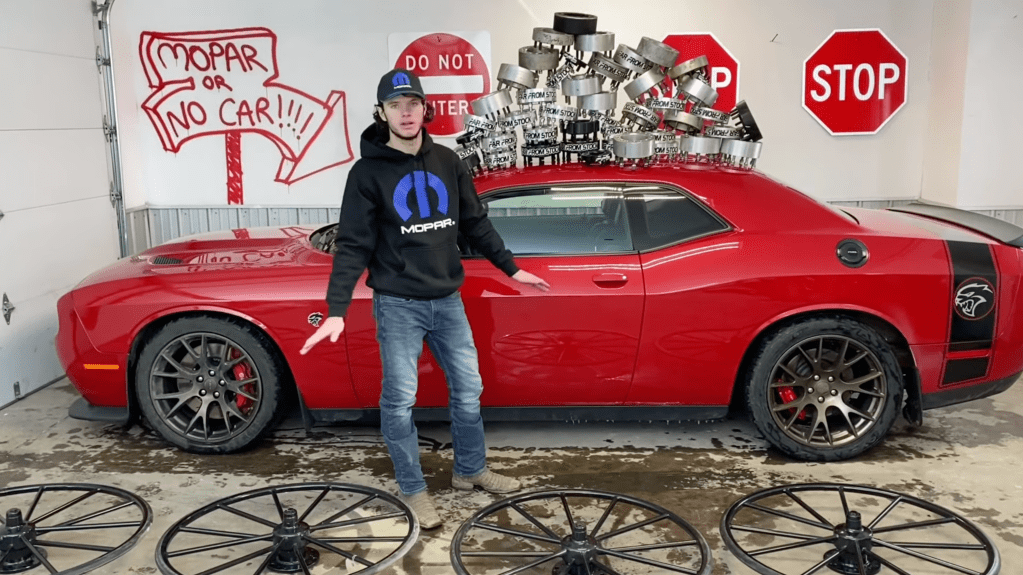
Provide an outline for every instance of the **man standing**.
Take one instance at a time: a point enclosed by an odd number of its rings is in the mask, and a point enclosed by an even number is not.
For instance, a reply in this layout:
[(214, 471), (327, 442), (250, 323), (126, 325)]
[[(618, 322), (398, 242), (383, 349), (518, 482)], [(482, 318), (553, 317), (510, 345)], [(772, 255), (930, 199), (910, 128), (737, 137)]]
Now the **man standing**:
[(381, 429), (393, 463), (400, 492), (425, 529), (438, 527), (442, 522), (426, 490), (418, 453), (418, 433), (412, 417), (418, 383), (418, 362), (425, 339), (448, 381), (452, 439), (455, 457), (452, 487), (469, 490), (477, 486), (497, 494), (519, 490), (520, 482), (486, 469), (484, 436), (479, 399), (482, 389), (477, 353), (459, 292), (465, 276), (456, 242), (460, 231), (482, 255), (513, 279), (546, 292), (550, 286), (539, 277), (519, 269), (486, 215), (465, 164), (448, 148), (434, 144), (424, 127), (430, 116), (420, 80), (409, 71), (398, 69), (386, 73), (379, 82), (374, 122), (361, 136), (361, 158), (351, 168), (344, 194), (332, 273), (327, 291), (328, 317), (306, 342), (301, 351), (303, 355), (326, 337), (335, 343), (344, 329), (344, 318), (357, 280), (368, 266), (367, 285), (374, 290), (373, 306), (383, 370), (380, 404)]

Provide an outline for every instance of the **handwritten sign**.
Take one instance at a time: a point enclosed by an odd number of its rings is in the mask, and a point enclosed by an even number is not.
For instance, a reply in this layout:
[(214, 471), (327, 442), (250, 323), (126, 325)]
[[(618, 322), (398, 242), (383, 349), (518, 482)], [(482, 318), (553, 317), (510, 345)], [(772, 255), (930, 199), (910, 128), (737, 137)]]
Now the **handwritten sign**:
[[(276, 56), (277, 36), (266, 27), (229, 30), (172, 33), (144, 32), (140, 36), (139, 54), (149, 86), (154, 90), (142, 105), (157, 133), (165, 150), (177, 153), (185, 142), (198, 137), (225, 135), (228, 167), (228, 204), (242, 204), (241, 133), (256, 133), (273, 141), (283, 156), (275, 180), (289, 184), (324, 170), (350, 161), (353, 157), (347, 132), (344, 91), (332, 91), (323, 101), (293, 87), (277, 82), (279, 73)], [(333, 120), (344, 134), (345, 150), (332, 145), (333, 152), (315, 151), (317, 138)]]

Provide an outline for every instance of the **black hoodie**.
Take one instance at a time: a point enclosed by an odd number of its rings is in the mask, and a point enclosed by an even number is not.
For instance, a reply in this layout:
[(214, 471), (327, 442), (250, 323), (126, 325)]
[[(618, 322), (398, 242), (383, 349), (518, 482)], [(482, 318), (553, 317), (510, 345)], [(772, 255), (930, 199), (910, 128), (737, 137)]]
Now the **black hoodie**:
[(435, 144), (424, 129), (422, 145), (418, 154), (413, 156), (385, 145), (388, 134), (380, 134), (372, 124), (361, 136), (361, 159), (354, 164), (349, 174), (343, 198), (334, 259), (326, 297), (329, 316), (344, 316), (350, 303), (353, 289), (364, 269), (369, 268), (367, 285), (379, 293), (414, 299), (435, 299), (453, 294), (463, 283), (464, 273), (457, 245), (457, 235), (460, 231), (478, 251), (509, 276), (519, 271), (512, 256), (487, 217), (466, 167), (452, 150)]

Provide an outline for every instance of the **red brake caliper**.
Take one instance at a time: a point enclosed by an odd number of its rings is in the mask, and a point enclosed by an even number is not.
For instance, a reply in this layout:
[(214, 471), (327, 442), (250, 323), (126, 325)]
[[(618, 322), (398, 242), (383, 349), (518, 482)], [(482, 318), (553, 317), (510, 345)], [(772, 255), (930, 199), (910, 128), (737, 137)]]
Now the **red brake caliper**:
[[(236, 364), (231, 370), (236, 381), (242, 381), (252, 378), (251, 370), (247, 363), (243, 363)], [(236, 394), (236, 405), (242, 413), (246, 413), (248, 409), (253, 403), (249, 398), (240, 394)], [(247, 383), (240, 388), (248, 394), (254, 396), (255, 392), (255, 385), (252, 383)], [(236, 349), (231, 349), (230, 359), (236, 359), (241, 356), (240, 352)]]
[[(794, 401), (799, 398), (793, 388), (788, 386), (778, 388), (778, 392), (783, 404)], [(807, 419), (807, 414), (805, 409), (799, 413), (798, 418), (800, 421)]]

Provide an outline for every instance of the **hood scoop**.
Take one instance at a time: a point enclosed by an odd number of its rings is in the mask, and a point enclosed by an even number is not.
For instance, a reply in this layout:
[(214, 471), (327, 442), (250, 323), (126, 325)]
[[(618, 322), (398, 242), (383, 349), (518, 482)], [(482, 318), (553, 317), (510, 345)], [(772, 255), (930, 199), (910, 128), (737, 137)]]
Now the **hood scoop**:
[(152, 264), (157, 265), (175, 265), (182, 264), (183, 260), (174, 257), (163, 255), (158, 255), (152, 259)]

